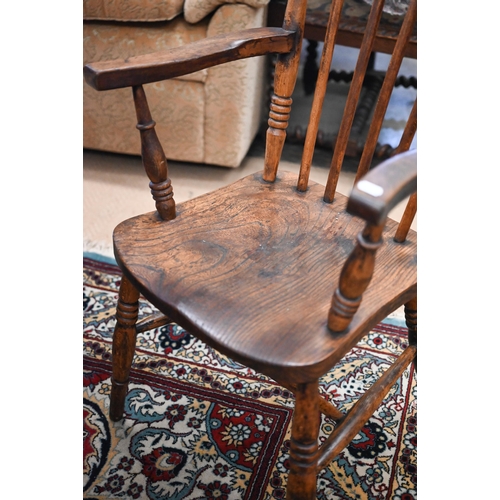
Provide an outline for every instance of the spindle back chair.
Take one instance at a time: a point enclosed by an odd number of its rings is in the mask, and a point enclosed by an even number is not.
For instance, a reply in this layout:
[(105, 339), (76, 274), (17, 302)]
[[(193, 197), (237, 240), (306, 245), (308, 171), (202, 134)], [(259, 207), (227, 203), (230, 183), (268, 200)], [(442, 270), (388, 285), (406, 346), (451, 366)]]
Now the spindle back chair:
[[(306, 0), (289, 0), (282, 28), (262, 28), (211, 38), (182, 48), (128, 59), (86, 65), (84, 71), (87, 82), (99, 91), (132, 86), (144, 161), (157, 211), (134, 217), (118, 225), (113, 235), (115, 257), (123, 273), (116, 313), (117, 322), (113, 339), (113, 370), (110, 419), (121, 420), (137, 333), (174, 321), (218, 351), (268, 376), (293, 392), (295, 401), (290, 450), (287, 499), (316, 499), (316, 475), (354, 438), (410, 363), (416, 360), (416, 233), (409, 228), (416, 210), (416, 151), (408, 151), (416, 128), (416, 106), (413, 110), (394, 157), (370, 170), (371, 159), (404, 50), (416, 16), (416, 0), (412, 0), (396, 45), (375, 111), (352, 193), (349, 198), (335, 192), (350, 129), (384, 0), (374, 0), (346, 104), (326, 187), (309, 180), (312, 156), (343, 0), (334, 0), (299, 175), (278, 171), (299, 64), (306, 7)], [(156, 135), (143, 85), (196, 71), (209, 66), (270, 53), (279, 54), (270, 109), (263, 171), (175, 207), (166, 157)], [(381, 320), (404, 304), (409, 334), (409, 348), (346, 414), (319, 396), (318, 381)], [(324, 444), (318, 445), (320, 412), (335, 420), (336, 428)], [(141, 293), (161, 312), (138, 323), (138, 302)], [(400, 225), (387, 217), (390, 210), (407, 196), (410, 200)]]

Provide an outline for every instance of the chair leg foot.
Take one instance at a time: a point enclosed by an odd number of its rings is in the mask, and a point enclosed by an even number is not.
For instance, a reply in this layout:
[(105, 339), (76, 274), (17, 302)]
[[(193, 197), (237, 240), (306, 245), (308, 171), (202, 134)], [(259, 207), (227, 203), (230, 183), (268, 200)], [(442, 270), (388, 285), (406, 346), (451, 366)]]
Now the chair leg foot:
[(124, 408), (125, 399), (128, 392), (128, 380), (126, 383), (122, 383), (116, 382), (112, 377), (112, 386), (110, 400), (110, 405), (109, 414), (110, 420), (115, 422), (119, 421), (123, 418)]
[(318, 443), (320, 420), (320, 414), (318, 398), (318, 381), (311, 383), (298, 385), (295, 394), (295, 408), (292, 423), (292, 432), (290, 450), (290, 470), (288, 479), (286, 499), (291, 500), (316, 500), (318, 451)]
[[(410, 345), (417, 345), (417, 299), (416, 297), (404, 305), (406, 323), (408, 330), (408, 341)], [(417, 367), (417, 359), (415, 356), (414, 362), (415, 370)]]
[(135, 351), (136, 333), (136, 323), (138, 318), (139, 298), (139, 293), (128, 280), (127, 278), (123, 277), (121, 282), (116, 313), (116, 319), (117, 321), (113, 336), (112, 359), (112, 383), (110, 407), (110, 419), (113, 421), (118, 421), (123, 417), (125, 400), (128, 390), (129, 375)]

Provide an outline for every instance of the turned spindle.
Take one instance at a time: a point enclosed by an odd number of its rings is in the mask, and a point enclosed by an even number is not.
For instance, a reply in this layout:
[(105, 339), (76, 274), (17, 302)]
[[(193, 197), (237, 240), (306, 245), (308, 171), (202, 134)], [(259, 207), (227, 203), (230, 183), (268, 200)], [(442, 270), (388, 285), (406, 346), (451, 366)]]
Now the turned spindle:
[(158, 213), (163, 220), (171, 220), (176, 217), (175, 206), (175, 202), (173, 198), (173, 191), (168, 174), (167, 160), (155, 130), (155, 123), (151, 116), (145, 93), (142, 85), (132, 87), (136, 112), (138, 122), (136, 127), (140, 131), (141, 139), (141, 150), (143, 165), (148, 176), (151, 181), (149, 185)]
[(346, 261), (340, 275), (339, 286), (334, 292), (328, 318), (328, 326), (331, 331), (336, 332), (342, 332), (348, 327), (361, 302), (363, 293), (366, 289), (372, 278), (375, 264), (375, 256), (376, 252), (383, 242), (382, 237), (383, 226), (375, 226), (368, 223), (363, 232), (358, 234), (356, 246)]
[(302, 39), (301, 33), (303, 33), (306, 13), (306, 2), (302, 0), (288, 0), (283, 22), (283, 29), (295, 32), (296, 36), (292, 50), (288, 53), (279, 55), (276, 66), (274, 82), (274, 93), (271, 98), (267, 135), (263, 179), (268, 182), (275, 182), (278, 166), (286, 136), (286, 131), (290, 114), (292, 101), (291, 97), (295, 87), (298, 72), (301, 53)]
[(319, 457), (319, 444), (318, 440), (320, 423), (320, 416), (318, 402), (318, 381), (311, 383), (299, 384), (295, 392), (295, 406), (292, 424), (292, 431), (290, 443), (290, 453), (289, 457), (290, 469), (286, 494), (286, 498), (292, 500), (316, 500), (317, 465)]
[(110, 417), (112, 421), (117, 421), (121, 419), (123, 415), (125, 398), (128, 391), (129, 375), (135, 351), (136, 337), (136, 323), (138, 318), (139, 304), (139, 293), (131, 283), (123, 275), (120, 287), (119, 296), (116, 313), (116, 325), (114, 330), (113, 339), (112, 356), (113, 362), (112, 385), (110, 407)]

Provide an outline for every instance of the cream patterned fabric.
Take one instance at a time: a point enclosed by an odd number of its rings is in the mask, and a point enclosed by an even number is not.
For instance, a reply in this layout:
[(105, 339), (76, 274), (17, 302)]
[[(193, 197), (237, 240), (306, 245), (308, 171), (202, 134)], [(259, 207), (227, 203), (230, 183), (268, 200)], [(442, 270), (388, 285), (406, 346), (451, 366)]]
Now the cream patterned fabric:
[(205, 18), (209, 14), (215, 11), (220, 6), (226, 4), (245, 4), (254, 8), (265, 7), (269, 2), (269, 0), (185, 0), (184, 9), (184, 16), (187, 21), (191, 23), (196, 23)]
[(83, 0), (83, 16), (84, 20), (103, 20), (126, 21), (159, 21), (170, 20), (182, 13), (184, 0)]
[[(182, 161), (202, 162), (204, 155), (204, 127), (205, 101), (204, 82), (207, 77), (207, 69), (178, 79), (145, 85), (145, 89), (153, 118), (157, 122), (156, 130), (168, 157)], [(185, 44), (206, 37), (208, 21), (201, 22), (196, 25), (187, 24), (180, 16), (171, 21), (162, 23), (155, 23), (150, 26), (137, 26), (126, 24), (84, 24), (84, 63), (103, 60), (121, 59)], [(139, 134), (136, 128), (136, 117), (131, 90), (127, 88), (101, 92), (96, 91), (84, 83), (83, 92), (83, 143), (86, 148), (138, 155), (141, 151)]]
[[(265, 57), (235, 61), (210, 68), (205, 86), (206, 98), (205, 137), (205, 162), (235, 167), (241, 163), (259, 127), (264, 105)], [(224, 5), (217, 10), (209, 25), (207, 36), (211, 36), (265, 25), (266, 9), (256, 9), (239, 3), (238, 5)]]
[[(262, 115), (264, 79), (264, 58), (258, 58), (232, 62), (167, 81), (144, 85), (159, 138), (169, 159), (181, 161), (212, 164), (229, 167), (239, 166), (255, 135)], [(196, 24), (187, 23), (181, 15), (170, 21), (142, 25), (100, 22), (84, 23), (84, 64), (93, 61), (120, 59), (179, 46), (217, 34), (265, 25), (265, 9), (254, 9), (244, 4), (221, 6), (214, 15)], [(121, 89), (99, 92), (84, 83), (83, 96), (83, 144), (85, 148), (138, 155), (141, 149), (131, 89)]]

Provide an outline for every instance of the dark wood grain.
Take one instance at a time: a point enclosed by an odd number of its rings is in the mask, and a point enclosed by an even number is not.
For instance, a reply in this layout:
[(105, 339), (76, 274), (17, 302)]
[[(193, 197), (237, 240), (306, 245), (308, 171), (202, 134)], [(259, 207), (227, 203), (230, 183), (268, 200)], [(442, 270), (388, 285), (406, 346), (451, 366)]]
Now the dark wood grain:
[[(274, 183), (264, 182), (260, 173), (245, 178), (230, 186), (179, 205), (176, 219), (165, 224), (154, 212), (125, 221), (115, 229), (114, 236), (116, 258), (124, 272), (154, 305), (193, 334), (230, 356), (273, 377), (293, 383), (308, 382), (317, 378), (342, 357), (366, 326), (382, 319), (413, 296), (415, 289), (415, 255), (411, 243), (417, 237), (410, 231), (407, 245), (398, 245), (392, 238), (397, 223), (388, 222), (386, 241), (377, 254), (377, 268), (373, 279), (374, 285), (367, 290), (359, 310), (346, 334), (334, 335), (328, 330), (327, 319), (331, 298), (343, 264), (354, 247), (358, 233), (363, 230), (364, 222), (345, 213), (346, 198), (342, 196), (332, 205), (322, 202), (322, 185), (312, 183), (307, 193), (298, 193), (295, 187), (296, 175), (282, 172)], [(301, 324), (309, 334), (304, 335)]]
[(116, 314), (117, 323), (114, 331), (113, 340), (112, 357), (113, 361), (112, 374), (112, 389), (110, 407), (110, 417), (112, 421), (117, 421), (121, 419), (123, 414), (125, 397), (128, 391), (129, 376), (133, 358), (135, 352), (136, 334), (136, 324), (138, 317), (138, 307), (139, 293), (126, 277), (123, 277), (120, 284), (119, 297)]
[(363, 83), (373, 50), (373, 47), (384, 4), (384, 0), (374, 0), (373, 4), (368, 20), (363, 41), (360, 47), (359, 54), (349, 90), (342, 119), (336, 139), (335, 148), (325, 189), (324, 200), (331, 203), (334, 198), (340, 173), (346, 150), (349, 141), (350, 133), (361, 92)]
[(155, 53), (132, 57), (126, 60), (103, 61), (87, 64), (84, 69), (85, 82), (97, 90), (107, 90), (145, 84), (172, 78), (191, 73), (213, 66), (236, 60), (272, 53), (278, 53), (289, 52), (296, 38), (295, 33), (279, 28), (255, 28), (239, 32), (214, 36), (186, 45)]
[[(100, 90), (131, 86), (135, 104), (144, 164), (157, 210), (126, 220), (117, 226), (113, 236), (115, 257), (123, 273), (117, 309), (117, 323), (113, 339), (113, 377), (110, 413), (112, 421), (122, 417), (137, 332), (173, 321), (225, 355), (276, 380), (294, 393), (296, 405), (292, 422), (287, 499), (313, 500), (316, 496), (316, 474), (351, 441), (381, 403), (388, 391), (411, 362), (416, 360), (416, 233), (409, 228), (416, 210), (416, 152), (407, 152), (416, 131), (416, 104), (393, 157), (372, 170), (364, 161), (349, 199), (335, 191), (375, 39), (384, 0), (374, 0), (338, 136), (326, 188), (309, 180), (309, 172), (331, 59), (339, 29), (340, 1), (332, 10), (311, 118), (311, 136), (306, 142), (303, 164), (299, 176), (278, 169), (292, 105), (292, 97), (297, 78), (306, 12), (306, 0), (288, 0), (282, 28), (263, 28), (213, 38), (181, 48), (122, 61), (91, 64), (84, 69), (88, 83)], [(233, 184), (175, 206), (166, 155), (156, 135), (143, 84), (189, 73), (217, 64), (273, 52), (279, 53), (269, 115), (264, 169)], [(320, 397), (317, 380), (336, 365), (379, 321), (404, 304), (410, 346), (346, 414)], [(407, 51), (408, 31), (415, 18), (416, 0), (412, 0), (409, 16), (397, 42), (375, 114), (367, 155), (372, 156), (375, 140), (403, 54)], [(333, 433), (320, 448), (318, 443), (320, 412), (338, 422)], [(161, 312), (137, 324), (138, 302), (140, 293)], [(386, 217), (390, 210), (408, 195), (410, 202), (400, 225)]]
[(144, 168), (151, 182), (149, 184), (151, 191), (158, 213), (163, 220), (171, 220), (175, 218), (176, 214), (171, 181), (168, 177), (168, 170), (167, 159), (164, 152), (155, 130), (155, 123), (151, 116), (144, 89), (142, 85), (133, 87), (133, 93), (134, 101), (138, 123), (137, 126), (141, 136), (141, 154)]
[(292, 47), (286, 52), (280, 55), (276, 64), (274, 82), (274, 91), (271, 102), (266, 139), (266, 146), (263, 178), (272, 183), (275, 179), (286, 136), (286, 130), (291, 110), (292, 101), (291, 97), (296, 83), (300, 60), (302, 43), (302, 38), (305, 20), (307, 2), (300, 0), (289, 0), (284, 14), (283, 29), (294, 34)]

